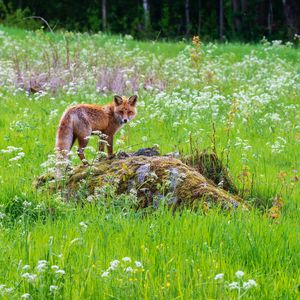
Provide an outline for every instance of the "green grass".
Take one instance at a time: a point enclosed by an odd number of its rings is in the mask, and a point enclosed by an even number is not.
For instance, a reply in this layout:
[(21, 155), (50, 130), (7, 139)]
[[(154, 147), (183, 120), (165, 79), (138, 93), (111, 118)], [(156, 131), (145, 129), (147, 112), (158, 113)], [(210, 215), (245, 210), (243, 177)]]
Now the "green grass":
[[(282, 45), (207, 44), (196, 50), (184, 43), (139, 42), (117, 36), (72, 34), (58, 33), (54, 35), (0, 27), (0, 80), (0, 252), (0, 295), (5, 299), (18, 299), (27, 292), (34, 299), (239, 299), (277, 299), (295, 299), (299, 297), (300, 274), (299, 269), (299, 211), (300, 125), (299, 85), (300, 53), (298, 48)], [(211, 149), (214, 134), (218, 153), (228, 165), (229, 170), (243, 197), (256, 207), (253, 211), (225, 213), (219, 211), (193, 212), (186, 209), (175, 214), (163, 207), (149, 212), (134, 211), (128, 207), (126, 196), (120, 198), (108, 197), (86, 206), (63, 202), (59, 194), (53, 195), (35, 190), (32, 185), (33, 179), (46, 170), (41, 165), (53, 152), (57, 124), (62, 113), (70, 103), (106, 103), (112, 100), (113, 91), (101, 92), (96, 91), (97, 77), (104, 66), (124, 71), (129, 81), (136, 76), (139, 83), (145, 84), (144, 76), (151, 87), (145, 90), (142, 85), (138, 87), (139, 100), (138, 117), (118, 133), (115, 140), (115, 150), (134, 150), (158, 143), (162, 153), (177, 151), (190, 153), (190, 137), (200, 150)], [(58, 86), (42, 95), (25, 93), (16, 74), (30, 79), (45, 72), (64, 80), (64, 87)], [(229, 290), (228, 284), (239, 280), (235, 274), (239, 269), (245, 272), (243, 280), (254, 279), (258, 285), (246, 291)], [(267, 212), (277, 196), (284, 204), (278, 219), (270, 219)], [(115, 259), (121, 261), (119, 267), (107, 277), (101, 277)], [(67, 67), (66, 39), (69, 41), (69, 57), (72, 67)], [(40, 273), (36, 267), (41, 259), (48, 261)], [(21, 275), (27, 272), (37, 276), (32, 282)], [(9, 153), (1, 151), (9, 146), (23, 148)], [(224, 279), (213, 280), (218, 273), (224, 273)], [(134, 90), (127, 86), (123, 92), (130, 95)], [(87, 149), (88, 158), (93, 159), (93, 149)], [(155, 83), (163, 83), (162, 91), (155, 88)], [(12, 161), (20, 152), (24, 152), (24, 157)], [(122, 262), (122, 257), (130, 257), (133, 262)], [(123, 270), (128, 266), (133, 267), (133, 274)], [(73, 164), (80, 164), (75, 154), (72, 159)], [(143, 268), (136, 267), (134, 261), (142, 262)], [(53, 265), (63, 270), (65, 274), (59, 274)], [(96, 140), (91, 140), (89, 146), (96, 147)], [(196, 60), (191, 55), (191, 51), (196, 51)], [(56, 54), (59, 59), (55, 67), (54, 60)], [(212, 123), (217, 130), (213, 134)], [(30, 264), (30, 269), (21, 269)]]
[[(9, 287), (20, 281), (19, 261), (22, 257), (22, 266), (28, 264), (33, 268), (39, 259), (46, 259), (50, 265), (57, 265), (66, 271), (63, 286), (63, 295), (72, 299), (93, 298), (127, 298), (160, 299), (164, 298), (205, 299), (235, 298), (237, 294), (224, 288), (224, 284), (215, 281), (213, 276), (222, 272), (226, 281), (235, 281), (235, 271), (244, 270), (246, 279), (254, 278), (259, 286), (248, 293), (247, 297), (255, 299), (296, 298), (298, 279), (297, 258), (293, 252), (297, 247), (297, 234), (293, 228), (293, 221), (286, 218), (277, 224), (254, 213), (247, 215), (238, 213), (231, 216), (214, 213), (205, 216), (201, 214), (188, 212), (174, 215), (165, 211), (141, 219), (133, 213), (124, 216), (120, 211), (104, 212), (96, 207), (88, 207), (83, 210), (77, 209), (61, 218), (53, 220), (49, 217), (45, 222), (38, 221), (25, 227), (26, 219), (7, 233), (1, 233), (1, 249), (3, 254), (1, 258), (1, 275)], [(101, 274), (106, 270), (112, 260), (126, 257), (143, 262), (143, 271), (134, 274), (131, 281), (121, 271), (112, 278), (102, 278)], [(40, 282), (35, 292), (38, 299), (48, 295), (48, 286), (44, 288)], [(28, 291), (28, 284), (21, 283), (18, 289), (21, 293)], [(88, 225), (86, 231), (82, 230), (78, 224), (83, 221)], [(55, 280), (55, 276), (49, 276), (48, 281)], [(29, 287), (29, 293), (34, 290), (34, 285)]]

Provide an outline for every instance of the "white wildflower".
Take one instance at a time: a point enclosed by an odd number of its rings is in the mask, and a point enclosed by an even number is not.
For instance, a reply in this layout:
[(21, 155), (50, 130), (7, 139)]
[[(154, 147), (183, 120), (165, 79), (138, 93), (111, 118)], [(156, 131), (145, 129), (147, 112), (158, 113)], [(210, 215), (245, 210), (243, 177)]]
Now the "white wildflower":
[(133, 268), (132, 267), (129, 267), (125, 268), (125, 271), (129, 273), (132, 272), (133, 272)]
[(217, 274), (214, 278), (214, 280), (216, 280), (223, 279), (224, 275), (223, 273), (221, 273)]
[(24, 273), (20, 276), (25, 279), (29, 282), (34, 282), (36, 280), (37, 276), (36, 274), (32, 274), (27, 272), (25, 273)]
[(106, 271), (102, 273), (101, 277), (108, 277), (109, 276), (109, 272), (107, 271)]
[(272, 46), (277, 47), (281, 45), (282, 45), (282, 40), (272, 40), (274, 41), (270, 41), (272, 42)]
[(9, 153), (17, 151), (23, 150), (22, 148), (18, 148), (13, 146), (7, 146), (7, 149), (4, 149), (0, 150), (0, 153)]
[(53, 265), (52, 264), (51, 269), (56, 271), (57, 270), (59, 269), (59, 266), (55, 265)]
[(40, 260), (37, 265), (36, 267), (37, 271), (41, 273), (42, 272), (44, 272), (47, 267), (48, 262), (45, 260)]
[(238, 283), (239, 282), (233, 282), (228, 285), (231, 290), (235, 289), (239, 289), (240, 287)]
[(19, 154), (18, 152), (18, 155), (8, 160), (11, 161), (17, 161), (24, 157), (25, 155), (25, 153), (24, 152), (20, 152)]
[(5, 288), (4, 292), (7, 294), (11, 293), (14, 289), (15, 288)]
[(280, 122), (281, 120), (280, 115), (277, 113), (272, 113), (268, 114), (268, 115), (270, 119), (270, 120), (275, 121), (276, 121)]
[(123, 256), (122, 261), (127, 262), (131, 262), (131, 258), (129, 257), (124, 257)]
[(115, 270), (118, 266), (120, 262), (119, 260), (114, 260), (110, 262), (110, 265), (109, 270)]
[(60, 269), (55, 272), (55, 273), (59, 275), (65, 275), (65, 271), (62, 269)]
[(137, 122), (135, 122), (131, 121), (129, 124), (129, 126), (133, 128), (137, 126)]
[(45, 260), (39, 260), (37, 264), (37, 266), (42, 265), (46, 265), (49, 263)]
[(256, 287), (257, 285), (256, 281), (251, 279), (243, 283), (243, 288), (247, 290), (253, 287)]
[(135, 261), (135, 264), (137, 268), (143, 268), (143, 266), (141, 262), (137, 261)]
[(87, 225), (85, 222), (80, 222), (79, 224), (83, 230), (86, 230), (88, 226)]
[(22, 269), (25, 270), (29, 270), (30, 269), (30, 265), (24, 265)]
[(54, 291), (58, 290), (59, 287), (55, 285), (50, 285), (49, 289), (51, 293), (52, 292), (56, 292)]
[(70, 246), (71, 245), (76, 242), (81, 240), (81, 238), (75, 238), (70, 242)]
[(237, 278), (242, 278), (244, 276), (244, 272), (239, 270), (239, 272), (238, 270), (235, 274)]
[(0, 285), (0, 295), (3, 296), (10, 293), (15, 289), (11, 288), (7, 288), (5, 284), (1, 284), (3, 285)]
[(24, 201), (23, 204), (24, 209), (25, 208), (29, 208), (32, 204), (32, 202)]
[(124, 140), (120, 139), (117, 139), (116, 141), (116, 145), (118, 145), (119, 146), (124, 144)]
[(24, 299), (28, 299), (32, 296), (28, 293), (26, 293), (22, 295), (21, 298)]
[(87, 195), (86, 201), (91, 203), (95, 201), (95, 196), (93, 195), (89, 195), (88, 197)]
[(133, 40), (133, 36), (129, 34), (127, 34), (123, 37), (127, 40)]

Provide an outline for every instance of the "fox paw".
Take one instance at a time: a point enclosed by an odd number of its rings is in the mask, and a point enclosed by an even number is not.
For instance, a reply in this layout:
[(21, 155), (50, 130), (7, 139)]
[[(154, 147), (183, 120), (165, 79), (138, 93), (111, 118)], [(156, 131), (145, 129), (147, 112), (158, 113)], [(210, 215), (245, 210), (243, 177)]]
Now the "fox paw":
[(83, 159), (82, 162), (84, 166), (90, 166), (91, 164), (85, 159)]

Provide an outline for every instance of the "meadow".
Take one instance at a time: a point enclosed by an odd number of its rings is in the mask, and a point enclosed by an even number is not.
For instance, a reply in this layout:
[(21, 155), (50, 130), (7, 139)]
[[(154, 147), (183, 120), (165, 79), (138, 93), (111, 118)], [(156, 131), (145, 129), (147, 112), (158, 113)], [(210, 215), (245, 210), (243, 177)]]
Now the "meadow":
[[(300, 54), (297, 42), (284, 44), (280, 41), (269, 42), (264, 39), (258, 44), (202, 44), (199, 39), (174, 43), (134, 41), (131, 36), (112, 36), (100, 33), (92, 35), (67, 32), (45, 33), (41, 30), (34, 32), (0, 27), (0, 281), (0, 297), (4, 299), (294, 299), (300, 298), (300, 245), (299, 241), (300, 197), (299, 173), (300, 167)], [(130, 195), (117, 196), (111, 191), (96, 201), (83, 205), (74, 201), (64, 202), (59, 192), (55, 194), (35, 190), (32, 184), (35, 178), (53, 167), (55, 134), (60, 116), (69, 105), (77, 103), (93, 103), (104, 104), (111, 101), (114, 94), (132, 95), (138, 94), (138, 116), (121, 130), (115, 138), (115, 150), (129, 151), (158, 144), (161, 153), (176, 152), (188, 154), (197, 149), (201, 151), (215, 151), (227, 167), (242, 197), (254, 208), (249, 211), (222, 212), (217, 209), (206, 211), (185, 209), (174, 213), (163, 206), (145, 213), (130, 208)], [(86, 150), (88, 160), (93, 161), (96, 156), (97, 139), (93, 139)], [(73, 148), (72, 164), (80, 163)]]

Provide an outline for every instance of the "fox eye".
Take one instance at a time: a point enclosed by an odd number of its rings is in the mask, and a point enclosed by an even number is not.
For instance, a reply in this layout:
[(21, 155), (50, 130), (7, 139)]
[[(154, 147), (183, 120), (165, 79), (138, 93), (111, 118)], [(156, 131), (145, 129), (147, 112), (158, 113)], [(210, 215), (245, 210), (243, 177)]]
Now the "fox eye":
[(124, 114), (124, 111), (119, 111), (120, 114)]

